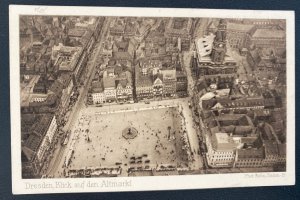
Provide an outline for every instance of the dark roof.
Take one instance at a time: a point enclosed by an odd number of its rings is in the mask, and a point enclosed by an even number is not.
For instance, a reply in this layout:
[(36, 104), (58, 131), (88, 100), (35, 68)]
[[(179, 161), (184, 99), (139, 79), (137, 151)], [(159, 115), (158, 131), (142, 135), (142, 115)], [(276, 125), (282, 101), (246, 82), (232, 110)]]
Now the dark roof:
[(103, 92), (103, 86), (102, 81), (95, 81), (93, 82), (92, 83), (92, 93), (99, 93)]
[(152, 77), (149, 75), (141, 76), (143, 75), (138, 75), (138, 78), (136, 80), (136, 87), (140, 87), (147, 86), (145, 87), (149, 86), (152, 86)]
[(276, 155), (274, 156), (278, 155), (278, 147), (276, 143), (273, 143), (273, 141), (264, 141), (265, 150), (265, 154), (266, 156), (269, 155)]
[[(25, 142), (24, 146), (25, 146), (31, 150), (31, 151), (36, 152), (41, 142), (42, 138), (41, 136), (31, 134)], [(29, 157), (31, 157), (30, 155)]]
[(124, 60), (124, 59), (129, 60), (133, 59), (133, 56), (128, 52), (113, 52), (113, 56), (115, 59), (119, 59)]
[(250, 149), (238, 149), (237, 152), (237, 158), (240, 159), (254, 159), (252, 158), (259, 159), (263, 159), (264, 157), (264, 149), (262, 148), (257, 149), (253, 148), (248, 148)]
[(44, 114), (40, 119), (40, 120), (35, 123), (31, 128), (32, 133), (36, 133), (34, 134), (38, 135), (42, 136), (46, 134), (46, 130), (47, 131), (54, 116), (53, 114)]
[(59, 80), (55, 80), (57, 81), (54, 81), (52, 85), (50, 86), (49, 90), (56, 94), (57, 95), (59, 95), (62, 91), (64, 86), (63, 85)]
[(222, 106), (226, 108), (241, 107), (258, 106), (264, 106), (264, 99), (259, 97), (255, 98), (245, 98), (237, 99), (233, 100), (228, 98), (221, 98), (217, 99), (217, 102), (221, 104)]
[(113, 78), (103, 78), (103, 84), (104, 88), (108, 88), (113, 87), (115, 88), (115, 79)]
[(253, 33), (252, 38), (285, 38), (286, 34), (285, 35), (285, 31), (281, 30), (271, 29), (258, 29)]
[(87, 31), (80, 29), (79, 29), (73, 28), (75, 29), (69, 29), (68, 34), (68, 36), (75, 37), (82, 37), (85, 33)]
[(118, 79), (120, 80), (116, 80), (116, 85), (119, 86), (119, 85), (124, 88), (126, 87), (128, 81), (125, 79)]
[(63, 74), (62, 72), (58, 78), (58, 80), (64, 87), (65, 88), (67, 87), (72, 79), (72, 73), (70, 72), (64, 72)]
[(286, 144), (278, 144), (278, 152), (279, 156), (286, 156)]
[(233, 23), (228, 22), (230, 23), (227, 23), (227, 30), (231, 30), (243, 32), (250, 32), (250, 30), (254, 28), (254, 25), (250, 24)]

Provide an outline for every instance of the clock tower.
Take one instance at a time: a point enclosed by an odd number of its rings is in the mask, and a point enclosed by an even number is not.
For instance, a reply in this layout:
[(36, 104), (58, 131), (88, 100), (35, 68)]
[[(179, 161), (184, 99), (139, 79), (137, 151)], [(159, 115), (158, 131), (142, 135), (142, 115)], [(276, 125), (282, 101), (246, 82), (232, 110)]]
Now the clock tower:
[(219, 22), (218, 29), (216, 32), (216, 35), (213, 44), (211, 55), (212, 62), (213, 62), (216, 64), (221, 64), (225, 61), (224, 60), (226, 53), (226, 33), (227, 25), (225, 20), (223, 19), (222, 18)]

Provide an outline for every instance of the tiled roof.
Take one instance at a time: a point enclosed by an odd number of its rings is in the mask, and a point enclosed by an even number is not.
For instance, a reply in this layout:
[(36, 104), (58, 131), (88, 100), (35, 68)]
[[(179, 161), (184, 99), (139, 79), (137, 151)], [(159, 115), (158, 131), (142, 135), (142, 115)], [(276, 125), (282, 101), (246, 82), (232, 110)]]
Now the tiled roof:
[(278, 144), (278, 152), (279, 156), (286, 156), (286, 144)]
[(276, 143), (273, 143), (273, 141), (264, 141), (265, 150), (265, 154), (266, 156), (271, 155), (275, 156), (278, 155), (278, 148)]
[(234, 30), (232, 31), (248, 32), (253, 28), (254, 28), (254, 25), (250, 24), (234, 23), (229, 23), (231, 22), (227, 23), (227, 30), (229, 31)]
[(64, 86), (63, 85), (60, 81), (56, 80), (56, 82), (55, 80), (51, 86), (50, 86), (49, 90), (53, 92), (54, 94), (59, 95), (62, 91)]
[(72, 73), (70, 72), (64, 72), (66, 73), (61, 73), (59, 77), (58, 76), (58, 80), (64, 87), (65, 88), (68, 86), (70, 81), (71, 81), (72, 77)]
[(263, 159), (264, 157), (264, 149), (262, 148), (257, 149), (253, 148), (248, 148), (250, 149), (238, 149), (237, 152), (237, 158), (240, 159)]
[(115, 79), (113, 78), (103, 78), (103, 83), (104, 89), (113, 87), (113, 88), (117, 87), (115, 85)]
[(94, 81), (96, 82), (92, 82), (92, 93), (100, 93), (104, 91), (103, 85), (101, 81)]
[(116, 59), (122, 59), (123, 60), (124, 59), (129, 60), (133, 59), (133, 56), (128, 52), (113, 52), (113, 57)]
[(232, 137), (231, 137), (226, 133), (222, 133), (218, 132), (216, 133), (212, 133), (211, 142), (213, 148), (217, 151), (233, 151), (238, 145), (237, 143), (233, 142)]
[(286, 37), (285, 33), (286, 32), (282, 30), (266, 29), (257, 29), (252, 36), (252, 38), (284, 38)]
[(161, 70), (161, 72), (163, 75), (163, 81), (176, 80), (176, 70), (174, 69), (172, 70)]
[(147, 87), (152, 86), (153, 82), (152, 81), (152, 77), (149, 75), (142, 75), (139, 69), (138, 68), (137, 66), (136, 73), (136, 87)]
[(116, 80), (116, 84), (118, 88), (119, 87), (122, 86), (120, 87), (125, 88), (127, 84), (128, 81), (125, 79), (118, 79), (120, 80)]
[(31, 134), (25, 142), (24, 146), (25, 146), (34, 152), (36, 152), (41, 142), (42, 138), (41, 136)]
[(75, 37), (82, 37), (85, 33), (87, 31), (80, 29), (79, 29), (73, 28), (75, 29), (69, 29), (68, 34), (68, 36)]
[(46, 131), (47, 131), (50, 124), (54, 116), (52, 115), (54, 114), (44, 114), (40, 119), (40, 120), (33, 125), (31, 129), (33, 133), (34, 133), (41, 136), (45, 135)]

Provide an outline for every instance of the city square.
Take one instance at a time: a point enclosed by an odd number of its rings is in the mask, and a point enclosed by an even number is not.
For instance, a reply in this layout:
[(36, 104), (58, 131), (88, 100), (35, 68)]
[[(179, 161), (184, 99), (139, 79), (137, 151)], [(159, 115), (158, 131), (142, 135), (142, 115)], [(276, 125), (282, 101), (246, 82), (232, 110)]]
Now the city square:
[[(73, 169), (79, 169), (87, 167), (113, 167), (121, 165), (124, 169), (132, 167), (155, 168), (161, 165), (169, 166), (170, 165), (178, 167), (188, 167), (187, 154), (182, 147), (184, 146), (182, 139), (184, 127), (181, 123), (181, 117), (176, 107), (154, 109), (150, 108), (144, 110), (134, 111), (129, 111), (121, 113), (99, 114), (99, 109), (95, 108), (93, 112), (83, 112), (74, 129), (74, 143), (69, 142), (74, 145), (74, 153), (68, 168)], [(138, 132), (136, 138), (123, 138), (122, 131), (128, 127), (134, 127)], [(145, 157), (143, 162), (139, 161), (133, 162), (133, 157), (137, 158), (141, 157)], [(162, 120), (163, 123), (157, 123)]]

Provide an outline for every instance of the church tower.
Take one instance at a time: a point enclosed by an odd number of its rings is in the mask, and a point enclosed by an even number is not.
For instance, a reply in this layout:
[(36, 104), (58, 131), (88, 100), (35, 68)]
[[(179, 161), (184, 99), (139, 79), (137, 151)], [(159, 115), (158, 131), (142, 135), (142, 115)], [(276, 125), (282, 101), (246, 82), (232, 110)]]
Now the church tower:
[(221, 19), (219, 23), (218, 28), (216, 32), (216, 35), (214, 40), (213, 45), (211, 56), (212, 62), (216, 63), (217, 64), (221, 64), (225, 61), (224, 60), (226, 53), (226, 40), (227, 24), (225, 20), (223, 19)]

